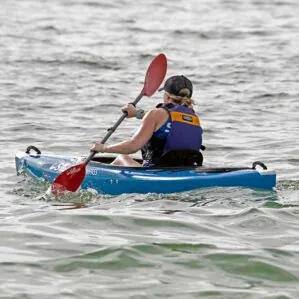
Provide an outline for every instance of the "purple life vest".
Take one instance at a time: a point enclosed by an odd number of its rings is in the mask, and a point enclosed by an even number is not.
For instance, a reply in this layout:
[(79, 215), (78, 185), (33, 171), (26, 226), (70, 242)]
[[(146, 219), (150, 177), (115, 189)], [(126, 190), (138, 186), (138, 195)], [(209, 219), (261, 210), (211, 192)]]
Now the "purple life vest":
[(166, 140), (163, 154), (171, 150), (182, 149), (187, 149), (200, 150), (202, 143), (202, 130), (199, 118), (192, 109), (183, 106), (178, 105), (168, 109), (172, 123), (171, 128)]
[(154, 164), (162, 155), (171, 150), (185, 149), (200, 150), (202, 143), (202, 130), (199, 118), (192, 109), (179, 105), (168, 104), (161, 107), (167, 111), (169, 115), (169, 119), (166, 121), (168, 129), (161, 132), (160, 129), (166, 127), (164, 125), (152, 135), (151, 139), (148, 142), (142, 149), (142, 156), (143, 160), (150, 164)]

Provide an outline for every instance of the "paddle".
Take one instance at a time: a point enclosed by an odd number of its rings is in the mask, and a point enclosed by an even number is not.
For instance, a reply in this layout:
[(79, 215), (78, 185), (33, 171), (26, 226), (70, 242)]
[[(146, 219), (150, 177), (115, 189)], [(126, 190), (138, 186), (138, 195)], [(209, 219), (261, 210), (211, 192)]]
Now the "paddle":
[[(52, 194), (56, 195), (60, 195), (67, 191), (76, 192), (80, 186), (84, 179), (86, 174), (86, 167), (97, 152), (92, 152), (81, 164), (73, 166), (67, 169), (60, 174), (54, 181), (51, 187)], [(140, 93), (132, 104), (136, 106), (143, 96), (150, 96), (155, 93), (162, 83), (166, 74), (167, 68), (167, 60), (165, 54), (160, 54), (154, 58), (147, 70), (142, 91)], [(109, 129), (107, 134), (100, 143), (104, 144), (121, 123), (126, 117), (127, 113), (125, 112), (114, 125), (113, 127)]]

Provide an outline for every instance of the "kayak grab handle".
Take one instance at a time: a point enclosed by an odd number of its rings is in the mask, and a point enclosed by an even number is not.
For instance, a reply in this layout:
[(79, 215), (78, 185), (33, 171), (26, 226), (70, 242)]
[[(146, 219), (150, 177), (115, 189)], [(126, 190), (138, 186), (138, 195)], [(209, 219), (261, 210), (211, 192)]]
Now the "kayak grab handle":
[(263, 168), (263, 170), (267, 170), (267, 167), (263, 162), (259, 161), (255, 161), (254, 163), (253, 161), (252, 168), (252, 169), (256, 169), (256, 166), (259, 166)]
[(30, 154), (30, 150), (34, 150), (39, 156), (41, 153), (41, 151), (36, 147), (32, 145), (28, 146), (26, 150), (26, 154)]

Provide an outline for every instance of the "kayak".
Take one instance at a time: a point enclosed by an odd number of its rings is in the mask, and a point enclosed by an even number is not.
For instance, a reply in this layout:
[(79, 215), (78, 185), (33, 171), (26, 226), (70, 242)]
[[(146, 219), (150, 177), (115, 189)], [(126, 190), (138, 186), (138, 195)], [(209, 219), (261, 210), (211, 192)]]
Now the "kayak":
[[(108, 165), (116, 157), (95, 157), (89, 163), (86, 168), (86, 175), (81, 185), (81, 190), (94, 190), (98, 193), (103, 194), (117, 195), (125, 193), (172, 193), (188, 191), (202, 188), (221, 187), (238, 187), (264, 189), (270, 190), (276, 187), (276, 173), (272, 170), (268, 170), (264, 163), (258, 161), (253, 163), (252, 167), (220, 167), (214, 168), (202, 167), (168, 167), (156, 166), (146, 167), (128, 167)], [(25, 152), (17, 152), (15, 156), (16, 168), (18, 174), (24, 173), (32, 177), (52, 183), (59, 174), (70, 167), (83, 161), (84, 157), (78, 157), (42, 154), (39, 150), (32, 146), (30, 147), (36, 149), (34, 153), (30, 153), (30, 149)]]

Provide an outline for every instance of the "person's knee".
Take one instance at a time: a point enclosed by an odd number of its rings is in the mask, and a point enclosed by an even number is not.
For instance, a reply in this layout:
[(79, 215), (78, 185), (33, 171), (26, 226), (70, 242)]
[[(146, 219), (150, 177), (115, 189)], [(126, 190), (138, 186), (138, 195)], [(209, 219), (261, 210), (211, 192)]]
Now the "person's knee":
[(121, 155), (117, 156), (111, 164), (112, 165), (123, 165), (121, 164), (121, 160), (120, 156)]
[(121, 154), (116, 157), (116, 158), (111, 164), (111, 165), (122, 166), (143, 166), (137, 162), (129, 156), (127, 155)]
[(113, 165), (124, 166), (127, 164), (127, 156), (122, 154), (120, 154), (120, 156), (119, 154), (111, 164)]

